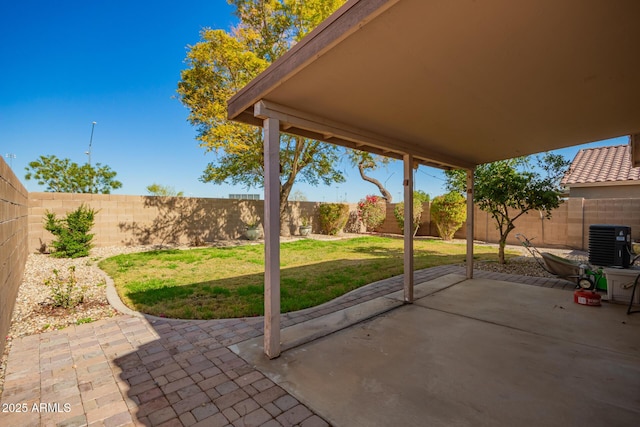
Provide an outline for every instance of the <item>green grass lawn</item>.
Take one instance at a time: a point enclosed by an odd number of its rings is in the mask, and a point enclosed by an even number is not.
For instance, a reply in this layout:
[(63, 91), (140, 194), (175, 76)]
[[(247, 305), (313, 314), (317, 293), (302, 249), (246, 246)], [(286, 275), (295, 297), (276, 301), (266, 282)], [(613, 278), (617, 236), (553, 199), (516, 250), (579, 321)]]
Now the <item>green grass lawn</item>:
[[(102, 261), (99, 266), (112, 277), (124, 303), (135, 310), (154, 315), (175, 318), (202, 319), (254, 316), (263, 314), (264, 266), (264, 245), (247, 245), (234, 247), (152, 251), (116, 256)], [(281, 302), (282, 312), (294, 311), (324, 303), (361, 286), (403, 273), (403, 239), (367, 236), (344, 240), (324, 241), (307, 239), (281, 244)], [(447, 264), (461, 263), (465, 261), (466, 245), (448, 243), (437, 240), (415, 240), (415, 270)], [(488, 247), (475, 247), (475, 260), (497, 260), (497, 249)]]

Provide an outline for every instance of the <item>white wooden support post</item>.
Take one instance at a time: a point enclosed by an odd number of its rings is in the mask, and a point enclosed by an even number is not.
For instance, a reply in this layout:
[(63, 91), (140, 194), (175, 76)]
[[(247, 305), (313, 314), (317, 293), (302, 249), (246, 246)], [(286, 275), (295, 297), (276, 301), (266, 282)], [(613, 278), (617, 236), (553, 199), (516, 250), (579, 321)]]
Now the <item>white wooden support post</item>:
[(280, 228), (279, 201), (280, 175), (280, 167), (279, 148), (280, 142), (279, 119), (266, 118), (264, 122), (264, 217), (265, 251), (264, 325), (264, 353), (271, 359), (280, 356), (280, 250), (279, 246)]
[(404, 303), (413, 303), (414, 299), (414, 257), (413, 234), (413, 156), (409, 154), (403, 155), (404, 169), (404, 259)]
[(474, 169), (469, 169), (467, 172), (467, 214), (466, 225), (467, 243), (466, 258), (467, 270), (466, 274), (468, 279), (472, 279), (473, 275), (474, 261), (473, 262), (474, 248), (474, 194)]

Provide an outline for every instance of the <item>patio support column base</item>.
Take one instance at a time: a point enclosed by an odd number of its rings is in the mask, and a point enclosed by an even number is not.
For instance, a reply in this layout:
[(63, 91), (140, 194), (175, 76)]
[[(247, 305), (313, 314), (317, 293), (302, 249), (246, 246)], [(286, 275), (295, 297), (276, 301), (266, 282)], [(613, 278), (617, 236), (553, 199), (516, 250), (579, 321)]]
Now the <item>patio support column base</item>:
[(403, 154), (404, 170), (404, 264), (404, 303), (413, 303), (414, 299), (414, 257), (413, 234), (413, 155), (408, 154)]

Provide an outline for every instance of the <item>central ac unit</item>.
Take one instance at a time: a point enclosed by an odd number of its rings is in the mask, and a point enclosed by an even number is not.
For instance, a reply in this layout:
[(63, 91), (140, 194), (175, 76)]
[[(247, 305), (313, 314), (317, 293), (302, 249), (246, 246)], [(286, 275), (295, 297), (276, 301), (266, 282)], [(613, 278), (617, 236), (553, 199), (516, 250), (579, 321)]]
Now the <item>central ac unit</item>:
[(609, 267), (628, 268), (630, 264), (631, 242), (631, 230), (629, 226), (598, 224), (594, 224), (589, 226), (589, 262), (594, 265), (604, 267)]

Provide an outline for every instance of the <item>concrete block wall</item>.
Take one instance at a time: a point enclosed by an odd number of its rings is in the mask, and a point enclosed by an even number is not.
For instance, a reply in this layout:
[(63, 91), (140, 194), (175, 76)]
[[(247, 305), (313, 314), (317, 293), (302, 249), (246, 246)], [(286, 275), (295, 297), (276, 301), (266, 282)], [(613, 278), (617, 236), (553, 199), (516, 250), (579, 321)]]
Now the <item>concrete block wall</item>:
[[(247, 200), (200, 198), (86, 194), (54, 193), (39, 193), (31, 192), (29, 198), (29, 251), (37, 251), (44, 245), (49, 245), (54, 237), (43, 228), (44, 217), (47, 211), (54, 212), (60, 219), (83, 204), (96, 210), (95, 224), (92, 231), (94, 235), (93, 244), (99, 246), (140, 245), (157, 244), (182, 244), (197, 245), (215, 241), (242, 238), (246, 223), (257, 218), (262, 224), (263, 200)], [(318, 234), (320, 230), (318, 217), (317, 202), (290, 202), (285, 219), (286, 228), (290, 234), (297, 234), (303, 216), (311, 219), (313, 231)], [(355, 211), (355, 204), (349, 207)], [(349, 227), (357, 227), (352, 222)]]
[(59, 217), (63, 217), (83, 204), (96, 210), (95, 224), (92, 230), (94, 235), (93, 244), (97, 246), (109, 246), (151, 244), (195, 244), (224, 239), (234, 239), (241, 236), (244, 224), (262, 211), (262, 201), (248, 201), (198, 198), (84, 194), (46, 193), (31, 193), (29, 201), (29, 250), (36, 250), (44, 244), (48, 244), (54, 237), (43, 228), (43, 218), (47, 211), (53, 212)]
[(640, 240), (640, 199), (624, 198), (626, 199), (584, 199), (583, 206), (583, 222), (584, 226), (582, 233), (585, 237), (584, 242), (584, 250), (588, 249), (588, 243), (589, 225), (594, 224), (604, 224), (625, 225), (631, 227), (631, 237), (633, 241)]
[[(564, 202), (560, 207), (554, 210), (550, 219), (545, 218), (543, 214), (539, 211), (531, 211), (521, 216), (515, 221), (516, 229), (510, 233), (507, 240), (507, 244), (519, 245), (521, 243), (516, 239), (516, 234), (520, 233), (533, 240), (534, 245), (545, 247), (553, 247), (557, 246), (568, 247), (574, 247), (567, 241), (567, 218), (568, 206)], [(500, 235), (494, 218), (488, 213), (481, 210), (476, 206), (474, 211), (475, 221), (474, 235), (476, 239), (492, 243), (498, 243)], [(456, 238), (465, 238), (466, 234), (466, 226), (462, 226), (464, 227), (456, 233)]]
[[(386, 204), (386, 218), (378, 232), (382, 233), (401, 234), (401, 229), (394, 215), (395, 207), (399, 204), (395, 203)], [(430, 210), (430, 203), (423, 203), (423, 210), (420, 221), (421, 225), (418, 230), (417, 235), (423, 236), (430, 235), (434, 235), (431, 231)]]
[(28, 219), (28, 193), (5, 161), (0, 156), (0, 355), (4, 351), (5, 338), (9, 329), (13, 310), (19, 287), (22, 281), (27, 255)]
[[(263, 201), (199, 198), (49, 193), (30, 193), (29, 198), (29, 251), (37, 251), (43, 243), (47, 244), (54, 238), (42, 228), (45, 211), (51, 211), (61, 216), (77, 208), (83, 203), (97, 210), (96, 222), (92, 231), (95, 235), (94, 244), (98, 246), (181, 243), (194, 245), (220, 240), (243, 238), (244, 224), (252, 218), (261, 218), (263, 210)], [(520, 232), (532, 240), (537, 247), (564, 247), (584, 250), (588, 249), (588, 233), (590, 224), (613, 223), (631, 226), (633, 239), (640, 239), (640, 199), (592, 199), (570, 198), (552, 213), (551, 219), (544, 218), (539, 211), (532, 211), (516, 219), (516, 229), (510, 233), (507, 244), (519, 244), (515, 235)], [(302, 217), (310, 217), (314, 233), (319, 233), (318, 202), (290, 202), (285, 218), (285, 230), (292, 235), (297, 234)], [(497, 242), (500, 237), (494, 219), (487, 213), (475, 207), (475, 238), (487, 242)], [(430, 205), (425, 203), (418, 236), (437, 236), (437, 229), (430, 219)], [(379, 232), (400, 234), (400, 229), (393, 214), (396, 204), (388, 204), (386, 218)], [(362, 232), (363, 228), (357, 219), (357, 204), (350, 204), (351, 216), (346, 232)], [(454, 237), (464, 239), (467, 233), (464, 224)]]

